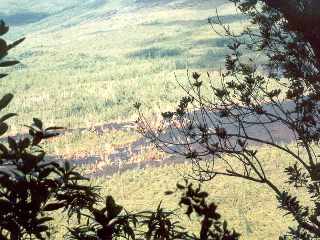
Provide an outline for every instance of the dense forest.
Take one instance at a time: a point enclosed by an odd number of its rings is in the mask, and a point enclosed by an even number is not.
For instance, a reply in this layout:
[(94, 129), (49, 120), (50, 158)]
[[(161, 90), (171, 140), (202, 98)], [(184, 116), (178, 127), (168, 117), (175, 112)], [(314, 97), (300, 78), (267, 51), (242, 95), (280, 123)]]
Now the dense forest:
[(105, 0), (65, 1), (5, 0), (0, 3), (0, 46), (0, 76), (1, 80), (0, 117), (0, 240), (45, 239), (107, 240), (116, 239), (148, 239), (171, 240), (175, 239), (212, 240), (261, 239), (320, 239), (320, 166), (319, 162), (320, 118), (320, 2), (316, 0), (233, 0), (179, 1)]

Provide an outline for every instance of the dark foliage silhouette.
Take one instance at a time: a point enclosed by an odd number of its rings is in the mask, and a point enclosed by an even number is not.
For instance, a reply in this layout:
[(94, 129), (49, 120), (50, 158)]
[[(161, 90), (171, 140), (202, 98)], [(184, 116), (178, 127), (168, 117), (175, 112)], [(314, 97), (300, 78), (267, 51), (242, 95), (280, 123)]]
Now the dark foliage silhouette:
[[(59, 127), (53, 127), (45, 128), (41, 120), (34, 118), (32, 126), (26, 126), (30, 129), (28, 136), (18, 139), (8, 137), (6, 142), (0, 142), (0, 239), (10, 239), (15, 240), (29, 238), (45, 239), (45, 237), (50, 237), (50, 233), (49, 222), (53, 219), (47, 215), (51, 212), (61, 209), (67, 210), (69, 216), (75, 213), (80, 217), (82, 209), (90, 206), (98, 200), (98, 196), (94, 188), (80, 183), (85, 179), (66, 162), (65, 164), (46, 160), (44, 151), (41, 146), (43, 140), (57, 136)], [(0, 37), (0, 61), (0, 67), (7, 67), (15, 65), (19, 63), (18, 61), (9, 61), (3, 60), (8, 53), (8, 51), (22, 42), (23, 38), (11, 44), (7, 44), (5, 40)], [(4, 122), (17, 114), (12, 113), (4, 114), (0, 119), (0, 136), (4, 135), (8, 129), (8, 125)], [(13, 97), (13, 94), (6, 94), (0, 101), (0, 110), (2, 110), (9, 104)], [(4, 35), (9, 29), (2, 20), (0, 23), (0, 36)], [(6, 77), (6, 73), (1, 73), (0, 78)]]
[[(201, 187), (194, 188), (192, 184), (186, 181), (186, 185), (177, 184), (177, 190), (182, 191), (182, 195), (179, 205), (187, 209), (185, 213), (191, 220), (192, 213), (195, 212), (197, 216), (197, 223), (199, 218), (202, 219), (200, 223), (201, 227), (200, 233), (197, 235), (189, 233), (185, 228), (181, 227), (180, 223), (174, 219), (177, 211), (167, 211), (162, 208), (160, 203), (156, 211), (145, 211), (137, 213), (129, 213), (123, 209), (123, 207), (116, 204), (113, 198), (109, 195), (106, 199), (105, 207), (99, 210), (95, 208), (90, 209), (91, 215), (88, 216), (88, 220), (86, 225), (81, 226), (71, 229), (68, 239), (73, 240), (80, 240), (117, 239), (117, 237), (123, 237), (124, 239), (167, 240), (182, 239), (189, 240), (237, 240), (241, 236), (237, 232), (228, 230), (227, 221), (221, 222), (219, 213), (217, 213), (217, 206), (213, 203), (207, 203), (208, 193), (201, 190)], [(167, 191), (166, 194), (169, 195), (175, 193), (172, 191)]]
[[(216, 32), (229, 40), (228, 51), (225, 62), (225, 68), (220, 74), (220, 86), (214, 83), (218, 79), (212, 79), (209, 72), (205, 78), (198, 73), (188, 74), (189, 86), (182, 86), (186, 93), (175, 111), (162, 113), (163, 119), (161, 126), (153, 127), (140, 111), (139, 123), (141, 132), (150, 139), (161, 149), (170, 153), (181, 154), (192, 161), (194, 173), (192, 177), (200, 181), (210, 180), (219, 175), (237, 177), (267, 185), (273, 191), (279, 202), (279, 207), (296, 220), (298, 226), (289, 230), (288, 235), (296, 239), (314, 239), (320, 237), (320, 197), (319, 193), (320, 183), (319, 166), (317, 150), (320, 137), (320, 30), (319, 1), (315, 0), (231, 0), (244, 15), (249, 19), (251, 24), (240, 34), (234, 33), (230, 27), (223, 24), (219, 15), (208, 20)], [(271, 181), (258, 154), (259, 150), (252, 145), (265, 145), (283, 152), (292, 158), (293, 163), (287, 163), (288, 167), (282, 170), (288, 175), (288, 183), (295, 188), (304, 188), (313, 205), (307, 206), (301, 204), (298, 197), (293, 195), (276, 182)], [(276, 139), (273, 130), (276, 125), (293, 139), (292, 144), (283, 144)], [(204, 94), (205, 90), (209, 90), (211, 94)]]
[(185, 206), (187, 209), (186, 213), (190, 217), (193, 212), (195, 212), (197, 216), (202, 218), (201, 223), (200, 238), (193, 237), (196, 239), (206, 240), (213, 239), (219, 240), (217, 239), (225, 240), (238, 239), (240, 235), (237, 232), (228, 230), (227, 223), (226, 221), (221, 222), (220, 219), (221, 217), (219, 213), (217, 213), (217, 206), (213, 202), (209, 203), (207, 201), (208, 193), (201, 190), (201, 184), (196, 188), (194, 188), (192, 183), (190, 183), (186, 180), (185, 186), (177, 184), (177, 189), (184, 191), (179, 204), (181, 206)]

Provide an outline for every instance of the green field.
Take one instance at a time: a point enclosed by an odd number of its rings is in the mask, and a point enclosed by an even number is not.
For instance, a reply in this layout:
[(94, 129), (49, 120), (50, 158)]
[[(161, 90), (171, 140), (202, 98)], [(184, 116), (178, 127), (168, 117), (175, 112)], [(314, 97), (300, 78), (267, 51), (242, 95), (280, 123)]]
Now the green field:
[[(187, 71), (211, 72), (215, 78), (219, 69), (223, 67), (228, 41), (215, 33), (207, 22), (208, 17), (215, 16), (217, 8), (222, 20), (237, 32), (245, 26), (246, 20), (238, 15), (231, 4), (226, 4), (227, 0), (187, 1), (157, 1), (129, 0), (117, 1), (47, 0), (43, 1), (29, 0), (8, 0), (0, 2), (0, 15), (11, 24), (11, 32), (7, 37), (12, 40), (26, 35), (26, 41), (14, 50), (9, 57), (21, 60), (21, 64), (10, 70), (10, 76), (1, 81), (1, 95), (10, 91), (16, 96), (8, 110), (19, 113), (18, 117), (11, 121), (10, 135), (18, 132), (35, 117), (42, 119), (46, 125), (59, 125), (70, 129), (87, 128), (84, 132), (73, 131), (48, 143), (46, 147), (49, 154), (62, 156), (69, 159), (75, 157), (98, 155), (108, 164), (108, 154), (118, 148), (131, 144), (141, 138), (135, 131), (122, 129), (106, 130), (102, 135), (91, 131), (92, 127), (104, 124), (121, 122), (130, 123), (138, 117), (132, 105), (138, 101), (142, 103), (144, 113), (149, 117), (158, 116), (160, 112), (174, 108), (183, 92), (178, 86), (176, 80), (182, 83), (187, 83)], [(263, 186), (245, 182), (238, 179), (219, 178), (204, 185), (210, 193), (212, 198), (219, 206), (220, 211), (233, 227), (243, 234), (243, 239), (276, 239), (292, 222), (287, 218), (280, 218), (275, 199), (268, 189)], [(173, 188), (176, 182), (183, 179), (179, 173), (191, 171), (189, 164), (130, 171), (120, 175), (116, 174), (110, 179), (102, 178), (92, 179), (93, 184), (101, 184), (104, 195), (111, 194), (129, 210), (142, 210), (146, 208), (155, 208), (160, 200), (164, 199), (163, 205), (171, 210), (177, 207), (177, 197), (164, 197), (164, 191)], [(275, 171), (285, 167), (286, 157), (275, 151), (265, 148), (262, 152), (267, 171), (276, 179), (283, 179), (283, 172)], [(134, 156), (132, 161), (148, 160), (154, 156), (162, 156), (158, 151), (150, 150)], [(194, 230), (198, 229), (188, 219), (182, 218), (183, 224)], [(65, 230), (60, 228), (55, 239), (61, 239)], [(88, 171), (89, 166), (82, 166), (84, 171)]]
[[(26, 25), (12, 26), (10, 38), (26, 36), (26, 41), (18, 48), (12, 51), (11, 57), (21, 60), (22, 64), (12, 71), (11, 75), (2, 82), (1, 91), (15, 93), (15, 100), (9, 109), (20, 114), (13, 124), (12, 131), (17, 131), (22, 123), (28, 122), (32, 117), (39, 117), (46, 123), (60, 125), (70, 128), (87, 127), (113, 121), (126, 121), (135, 119), (135, 112), (132, 106), (136, 101), (143, 102), (146, 112), (157, 112), (174, 106), (182, 92), (177, 85), (174, 73), (178, 76), (178, 80), (182, 82), (186, 81), (186, 69), (193, 70), (213, 71), (223, 66), (227, 42), (216, 35), (207, 22), (208, 17), (215, 15), (215, 8), (219, 8), (223, 19), (235, 29), (241, 28), (242, 17), (234, 14), (232, 6), (221, 4), (226, 1), (206, 1), (196, 4), (181, 4), (177, 3), (165, 4), (160, 1), (155, 6), (132, 1), (113, 1), (94, 9), (86, 4), (77, 4), (69, 10), (67, 5), (65, 10), (57, 9), (56, 13), (38, 22)], [(37, 12), (40, 7), (47, 14), (53, 11), (51, 5), (39, 6), (35, 3), (12, 10), (12, 14), (27, 8)]]
[[(277, 202), (271, 190), (263, 185), (250, 182), (234, 178), (220, 177), (212, 181), (206, 182), (203, 186), (210, 194), (210, 199), (218, 204), (219, 210), (225, 220), (235, 229), (242, 233), (242, 239), (251, 240), (263, 239), (268, 240), (277, 239), (279, 235), (285, 233), (292, 222), (291, 217), (278, 217), (284, 214), (277, 207)], [(102, 194), (106, 196), (110, 194), (129, 211), (139, 211), (147, 209), (155, 209), (162, 199), (162, 206), (168, 209), (177, 209), (178, 205), (179, 193), (165, 197), (164, 191), (169, 190), (175, 190), (175, 183), (184, 181), (182, 177), (190, 173), (191, 166), (187, 164), (181, 164), (174, 166), (165, 166), (157, 168), (151, 168), (144, 170), (129, 171), (120, 175), (116, 174), (111, 179), (99, 178), (92, 181), (93, 184), (102, 185)], [(267, 173), (271, 180), (277, 180), (284, 190), (289, 187), (285, 183), (285, 176), (281, 171), (291, 159), (287, 156), (264, 146), (259, 153)], [(182, 215), (178, 219), (184, 226), (192, 231), (198, 232), (199, 227), (196, 223), (197, 219), (193, 218), (194, 223)], [(61, 228), (56, 236), (59, 240), (65, 231)], [(297, 190), (293, 190), (293, 194), (298, 194)], [(62, 224), (58, 218), (59, 224)]]

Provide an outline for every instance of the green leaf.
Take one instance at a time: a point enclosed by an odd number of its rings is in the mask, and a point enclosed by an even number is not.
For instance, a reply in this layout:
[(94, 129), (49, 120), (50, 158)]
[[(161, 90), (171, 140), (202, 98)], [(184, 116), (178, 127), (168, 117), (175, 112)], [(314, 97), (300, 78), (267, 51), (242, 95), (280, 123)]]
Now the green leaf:
[(61, 167), (61, 163), (57, 162), (53, 160), (49, 161), (43, 162), (40, 162), (38, 165), (39, 168), (43, 168), (49, 166), (51, 166), (55, 168), (59, 168)]
[(115, 201), (113, 197), (109, 195), (109, 196), (106, 197), (106, 206), (110, 208), (114, 208), (116, 205)]
[(17, 116), (17, 114), (15, 113), (9, 113), (5, 115), (0, 118), (0, 122), (3, 122), (9, 119), (10, 118), (15, 117), (13, 116)]
[(73, 177), (68, 178), (71, 180), (88, 180), (90, 179), (83, 176), (79, 173), (78, 172), (72, 171), (70, 174), (70, 176), (75, 176)]
[(0, 151), (2, 151), (2, 153), (6, 155), (7, 153), (8, 155), (8, 150), (6, 146), (1, 143), (0, 144)]
[(0, 63), (0, 67), (8, 67), (13, 66), (20, 63), (21, 62), (17, 61), (13, 60), (14, 61), (8, 61), (2, 62)]
[(182, 184), (177, 183), (177, 185), (176, 185), (178, 189), (183, 190), (185, 189), (185, 186), (181, 185)]
[(0, 59), (1, 59), (7, 55), (7, 45), (6, 41), (0, 38)]
[(2, 122), (1, 124), (0, 122), (0, 136), (1, 136), (5, 133), (6, 133), (8, 129), (8, 125), (7, 124)]
[(23, 139), (20, 143), (20, 147), (23, 149), (24, 149), (30, 146), (31, 142), (29, 138), (27, 138)]
[(23, 161), (23, 170), (24, 172), (28, 172), (28, 173), (35, 169), (37, 164), (40, 160), (38, 157), (29, 153), (23, 153), (21, 156), (21, 157)]
[(12, 171), (8, 168), (4, 166), (0, 166), (0, 175), (5, 175), (9, 177), (14, 175), (13, 174)]
[(208, 193), (206, 192), (201, 192), (197, 194), (197, 197), (202, 198), (207, 198), (208, 197)]
[(165, 195), (171, 195), (175, 192), (171, 191), (167, 191), (166, 190)]
[(106, 207), (108, 215), (109, 220), (110, 220), (116, 217), (120, 214), (123, 209), (123, 207), (119, 205), (116, 204), (114, 198), (111, 196), (107, 196), (106, 201)]
[(43, 125), (42, 121), (41, 120), (37, 118), (33, 118), (34, 125), (40, 129), (42, 129)]
[(50, 217), (44, 217), (40, 219), (38, 219), (38, 225), (45, 223), (45, 222), (54, 220), (54, 218)]
[(45, 132), (44, 136), (43, 134), (43, 139), (46, 139), (58, 136), (61, 135), (57, 132), (55, 132), (49, 133)]
[(61, 127), (49, 127), (45, 129), (45, 131), (58, 130), (65, 130), (65, 128)]
[(15, 140), (11, 137), (8, 137), (8, 139), (9, 147), (13, 150), (17, 150), (17, 144)]
[(35, 133), (33, 137), (32, 143), (33, 145), (37, 145), (42, 141), (44, 136), (43, 133), (38, 131), (38, 132)]
[(4, 95), (0, 101), (0, 110), (1, 110), (8, 106), (8, 105), (11, 101), (13, 98), (13, 94), (9, 93), (10, 94), (6, 94), (5, 97)]
[(0, 74), (0, 79), (5, 77), (9, 74)]
[(188, 210), (184, 213), (190, 218), (191, 218), (191, 213), (192, 215), (193, 210), (192, 206), (190, 206), (186, 209)]
[(22, 38), (8, 45), (7, 50), (9, 50), (15, 47), (25, 40), (25, 38)]
[(224, 231), (227, 230), (227, 222), (225, 220), (223, 223), (223, 227)]
[(1, 21), (0, 19), (0, 36), (6, 34), (8, 32), (9, 28), (2, 19)]
[(55, 168), (56, 167), (51, 166), (47, 166), (46, 168), (41, 171), (39, 171), (39, 179), (47, 178), (50, 174), (54, 172)]
[(69, 161), (65, 161), (65, 166), (64, 167), (67, 173), (68, 172), (71, 170), (71, 165)]

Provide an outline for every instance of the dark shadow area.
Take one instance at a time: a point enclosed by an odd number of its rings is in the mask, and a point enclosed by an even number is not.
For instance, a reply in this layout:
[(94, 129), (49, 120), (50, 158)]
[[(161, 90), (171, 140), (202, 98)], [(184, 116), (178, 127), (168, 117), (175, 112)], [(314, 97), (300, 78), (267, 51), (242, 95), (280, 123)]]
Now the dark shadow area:
[[(227, 133), (231, 135), (238, 135), (246, 136), (253, 139), (257, 139), (262, 140), (259, 142), (251, 140), (247, 140), (248, 145), (254, 146), (258, 146), (262, 145), (262, 142), (268, 142), (282, 145), (286, 145), (296, 141), (296, 136), (292, 129), (289, 129), (283, 122), (279, 121), (270, 122), (268, 118), (264, 115), (260, 115), (256, 113), (249, 113), (245, 115), (242, 115), (241, 122), (237, 122), (234, 118), (225, 118), (221, 117), (221, 112), (205, 111), (196, 110), (185, 114), (185, 119), (189, 119), (194, 127), (194, 133), (199, 134), (199, 126), (207, 126), (209, 132), (215, 132), (215, 129), (220, 128), (224, 128)], [(169, 127), (159, 135), (160, 142), (155, 140), (158, 143), (165, 142), (168, 147), (174, 151), (171, 152), (183, 152), (186, 147), (185, 142), (181, 139), (184, 139), (184, 129), (178, 128), (170, 124)], [(261, 107), (266, 113), (276, 115), (284, 119), (286, 115), (278, 109), (273, 103), (267, 103)], [(293, 112), (295, 108), (295, 104), (289, 100), (281, 104), (282, 110), (290, 114), (290, 118), (296, 119), (296, 114)], [(229, 138), (228, 140), (232, 145), (238, 139), (236, 138)], [(216, 142), (219, 141), (215, 135), (212, 135), (212, 142)], [(233, 114), (237, 115), (238, 111), (234, 109)], [(171, 144), (171, 143), (179, 142), (179, 144)], [(195, 145), (195, 147), (200, 147), (202, 146)]]
[(193, 62), (191, 66), (195, 68), (205, 68), (216, 69), (220, 69), (220, 67), (224, 65), (225, 57), (227, 53), (224, 49), (220, 48), (222, 49), (212, 50), (212, 49), (201, 55), (197, 60)]
[(46, 18), (51, 15), (45, 13), (27, 12), (19, 12), (21, 13), (16, 13), (11, 15), (7, 15), (2, 13), (0, 15), (1, 15), (3, 20), (10, 25), (17, 26), (24, 25), (37, 22), (42, 20)]
[(159, 6), (166, 5), (172, 2), (171, 0), (135, 0), (135, 4), (137, 4), (137, 8), (139, 9), (144, 8), (150, 8)]
[(128, 57), (132, 58), (149, 59), (161, 58), (168, 57), (173, 57), (181, 55), (183, 52), (183, 50), (179, 48), (168, 48), (150, 47), (152, 48), (147, 48), (140, 50), (139, 50), (128, 55)]
[[(141, 150), (151, 147), (152, 143), (145, 138), (141, 138), (136, 141), (128, 145), (116, 149), (108, 156), (108, 160), (110, 163), (100, 168), (89, 174), (90, 177), (107, 176), (111, 176), (114, 174), (124, 172), (130, 170), (135, 170), (144, 169), (148, 167), (159, 167), (165, 165), (172, 165), (189, 162), (189, 161), (180, 155), (173, 154), (161, 159), (155, 159), (139, 162), (129, 162), (130, 158), (141, 153)], [(286, 145), (294, 142), (295, 138), (294, 133), (280, 122), (265, 124), (265, 126), (250, 124), (250, 122), (254, 122), (258, 119), (262, 120), (260, 115), (253, 114), (247, 116), (245, 120), (249, 123), (246, 124), (246, 133), (251, 137), (273, 142), (282, 145)], [(209, 113), (207, 120), (206, 118), (207, 123), (212, 123), (207, 127), (213, 129), (217, 126), (224, 127), (228, 133), (234, 133), (238, 132), (238, 124), (225, 122), (223, 123), (220, 122), (219, 113)], [(102, 161), (106, 161), (97, 155), (93, 155), (75, 159), (69, 159), (73, 164), (83, 166), (97, 164)], [(100, 134), (112, 127), (112, 129), (126, 130), (127, 124), (115, 124), (113, 125), (107, 125), (96, 127), (95, 131)], [(178, 130), (168, 129), (158, 137), (166, 141), (172, 141), (172, 135), (179, 136)], [(290, 102), (285, 102), (282, 106), (285, 110), (289, 111), (295, 106)], [(266, 104), (263, 108), (269, 112), (274, 112), (274, 106), (270, 104)], [(184, 151), (178, 146), (172, 145), (171, 147), (176, 151)], [(252, 142), (248, 141), (248, 144), (255, 146), (262, 145), (256, 142)], [(196, 111), (190, 114), (196, 115), (201, 114), (200, 112)], [(133, 131), (128, 129), (127, 129), (127, 131)]]
[(107, 0), (93, 0), (95, 1), (91, 1), (89, 4), (89, 7), (94, 8), (100, 7), (106, 4), (107, 2)]
[(231, 42), (230, 39), (225, 38), (221, 37), (211, 38), (198, 40), (194, 42), (194, 45), (197, 46), (202, 45), (211, 47), (215, 47), (224, 48), (228, 46)]
[[(217, 17), (215, 16), (213, 17), (197, 20), (179, 20), (166, 22), (158, 21), (154, 21), (147, 23), (142, 24), (142, 25), (147, 26), (159, 26), (163, 27), (174, 26), (178, 26), (191, 27), (189, 26), (197, 27), (206, 26), (206, 24), (209, 28), (209, 18), (213, 23), (217, 21)], [(243, 20), (246, 20), (246, 17), (236, 14), (229, 14), (231, 15), (227, 15), (219, 16), (219, 18), (223, 24), (229, 24)]]
[(208, 19), (207, 21), (207, 23), (209, 19), (212, 23), (218, 23), (218, 20), (220, 20), (222, 24), (230, 24), (235, 22), (244, 21), (242, 20), (247, 20), (249, 19), (245, 16), (237, 14), (229, 14), (216, 17), (218, 16), (213, 16)]
[[(111, 164), (106, 165), (92, 173), (89, 174), (90, 177), (107, 176), (112, 176), (112, 175), (130, 170), (137, 170), (149, 167), (159, 167), (165, 165), (171, 165), (183, 163), (187, 162), (184, 157), (177, 155), (169, 155), (167, 158), (155, 160), (149, 160), (141, 162), (135, 162), (133, 163), (129, 162), (130, 158), (140, 153), (142, 149), (149, 148), (153, 146), (151, 142), (142, 136), (141, 138), (125, 146), (120, 147), (116, 149), (110, 154), (108, 156), (108, 160)], [(247, 134), (252, 137), (267, 140), (271, 140), (268, 132), (272, 133), (273, 141), (277, 143), (286, 145), (292, 143), (295, 139), (292, 131), (287, 128), (282, 124), (278, 122), (266, 125), (267, 130), (259, 125), (252, 125), (248, 124), (247, 129)], [(93, 127), (90, 131), (96, 132), (99, 136), (111, 130), (132, 131), (136, 124), (127, 122), (125, 123), (110, 123)], [(82, 166), (98, 164), (100, 161), (104, 161), (101, 156), (95, 155), (87, 156), (70, 159), (63, 159), (69, 161), (75, 165)], [(229, 132), (237, 132), (237, 125), (225, 123), (221, 125)], [(81, 133), (90, 130), (86, 128), (79, 128), (77, 129), (70, 129), (61, 132), (61, 135), (74, 132)], [(219, 119), (212, 121), (219, 114), (215, 113), (212, 113), (211, 121), (212, 125), (209, 128), (214, 128)], [(248, 122), (257, 120), (261, 116), (255, 115), (251, 115), (246, 118)], [(293, 106), (291, 102), (286, 102), (282, 105), (285, 110), (290, 110)], [(272, 104), (265, 104), (264, 109), (269, 112), (274, 112)], [(164, 131), (160, 138), (165, 139), (170, 136), (170, 131)], [(14, 139), (27, 137), (27, 134), (20, 134), (13, 137), (16, 138)], [(50, 156), (49, 159), (61, 159), (59, 156)], [(0, 142), (5, 142), (7, 138), (1, 138)], [(199, 112), (195, 112), (192, 114), (200, 114)], [(256, 143), (252, 143), (251, 144), (256, 145)]]

